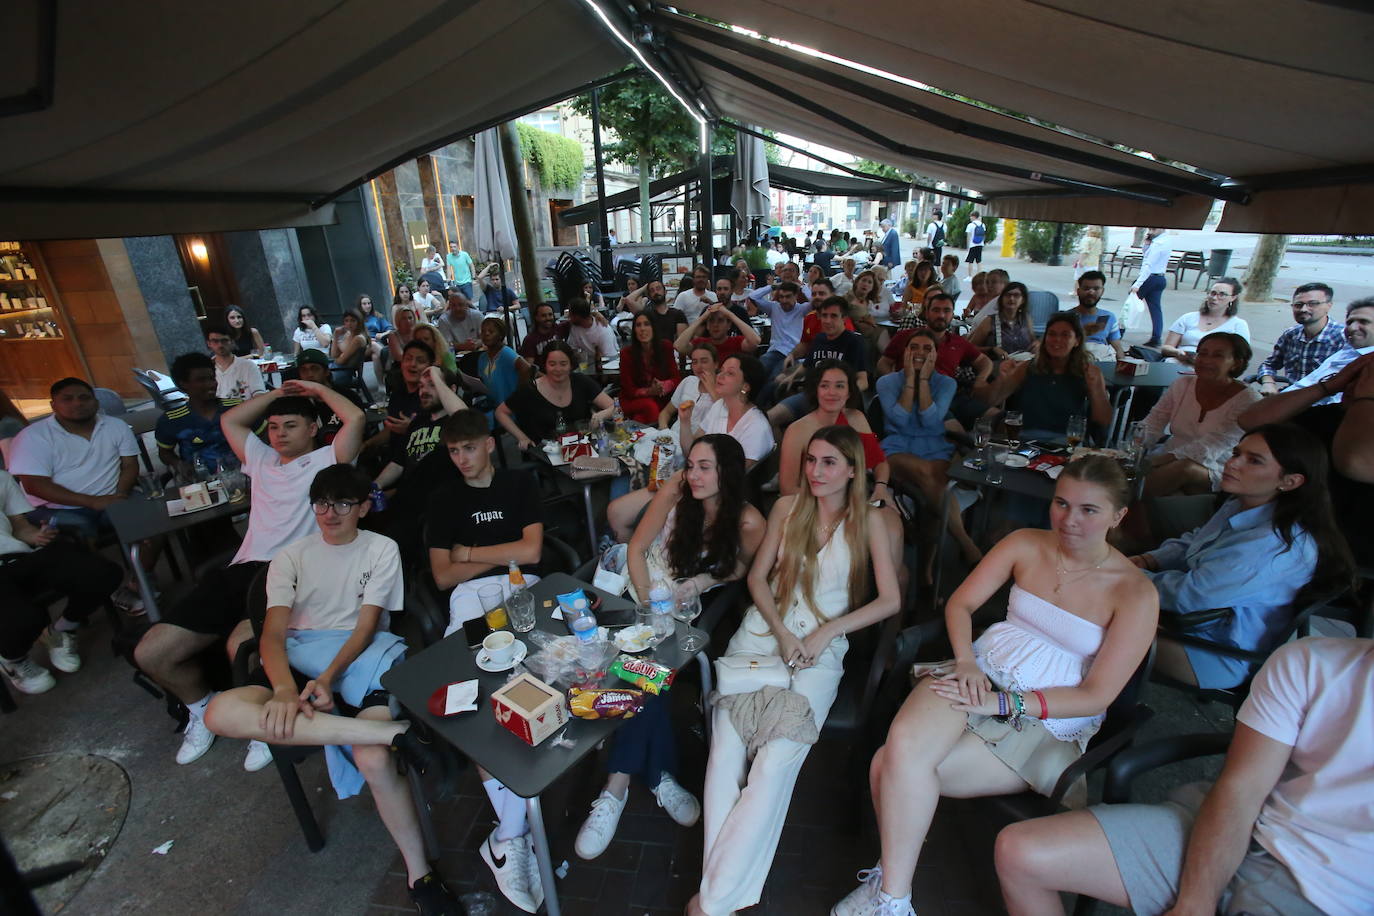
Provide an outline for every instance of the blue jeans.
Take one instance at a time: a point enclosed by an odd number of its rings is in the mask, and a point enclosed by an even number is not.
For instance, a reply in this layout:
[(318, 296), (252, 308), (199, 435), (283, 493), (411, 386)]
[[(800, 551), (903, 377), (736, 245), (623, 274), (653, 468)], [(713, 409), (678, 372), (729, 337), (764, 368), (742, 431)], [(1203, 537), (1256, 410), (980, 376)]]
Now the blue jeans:
[(667, 696), (646, 696), (646, 702), (641, 712), (627, 721), (615, 734), (608, 754), (607, 767), (610, 773), (625, 773), (638, 777), (651, 789), (656, 788), (664, 772), (671, 774), (677, 769), (678, 755)]
[(473, 285), (471, 281), (466, 283), (455, 283), (452, 288), (455, 288), (463, 293), (463, 295), (471, 301), (473, 296)]
[(1151, 274), (1143, 282), (1139, 288), (1138, 294), (1146, 304), (1150, 314), (1152, 329), (1149, 343), (1157, 346), (1162, 341), (1163, 321), (1161, 297), (1167, 285), (1165, 276), (1161, 274)]
[(783, 363), (786, 358), (787, 354), (781, 351), (770, 349), (760, 357), (760, 361), (765, 369), (767, 382), (772, 382), (781, 369)]
[(39, 507), (25, 514), (29, 521), (38, 526), (48, 522), (60, 530), (72, 533), (85, 540), (93, 540), (103, 531), (113, 531), (113, 526), (104, 510), (96, 510), (82, 507), (66, 508)]

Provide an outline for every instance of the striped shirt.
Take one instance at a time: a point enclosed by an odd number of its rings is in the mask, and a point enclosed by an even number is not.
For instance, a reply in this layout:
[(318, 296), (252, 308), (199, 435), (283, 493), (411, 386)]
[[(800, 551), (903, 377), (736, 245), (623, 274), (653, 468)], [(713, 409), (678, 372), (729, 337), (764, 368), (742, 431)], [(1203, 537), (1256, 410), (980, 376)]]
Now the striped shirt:
[(1264, 360), (1259, 369), (1259, 375), (1281, 377), (1294, 381), (1311, 373), (1329, 357), (1349, 346), (1339, 323), (1328, 319), (1323, 329), (1313, 338), (1307, 338), (1302, 324), (1296, 324), (1284, 330), (1279, 336), (1270, 355)]

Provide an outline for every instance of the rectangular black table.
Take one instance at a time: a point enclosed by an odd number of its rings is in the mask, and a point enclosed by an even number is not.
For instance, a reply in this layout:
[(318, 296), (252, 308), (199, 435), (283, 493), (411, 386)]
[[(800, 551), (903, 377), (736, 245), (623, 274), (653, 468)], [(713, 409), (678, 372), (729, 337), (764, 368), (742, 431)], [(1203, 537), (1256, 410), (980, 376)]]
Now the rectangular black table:
[(156, 537), (169, 534), (213, 520), (232, 516), (249, 511), (251, 500), (247, 497), (236, 502), (225, 502), (206, 509), (175, 516), (168, 515), (167, 499), (148, 499), (137, 490), (128, 498), (111, 503), (106, 509), (123, 551), (127, 554), (139, 585), (148, 619), (153, 622), (161, 620), (153, 585), (141, 563), (141, 546), (143, 542)]
[[(585, 720), (571, 718), (564, 732), (574, 747), (553, 747), (552, 737), (532, 748), (495, 721), (489, 697), (509, 679), (510, 672), (492, 674), (481, 671), (475, 664), (476, 651), (469, 649), (461, 630), (400, 663), (382, 676), (382, 684), (412, 716), (428, 725), (434, 732), (525, 800), (548, 916), (560, 916), (555, 880), (539, 796), (615, 731), (623, 719)], [(543, 601), (578, 588), (601, 597), (605, 610), (632, 608), (634, 603), (600, 590), (561, 572), (544, 578), (530, 589), (536, 600), (536, 629), (565, 636), (569, 632), (563, 621), (554, 619)], [(477, 711), (450, 718), (435, 717), (428, 710), (428, 698), (442, 685), (472, 678), (479, 680)], [(679, 670), (693, 657), (681, 651), (675, 634), (646, 655)]]

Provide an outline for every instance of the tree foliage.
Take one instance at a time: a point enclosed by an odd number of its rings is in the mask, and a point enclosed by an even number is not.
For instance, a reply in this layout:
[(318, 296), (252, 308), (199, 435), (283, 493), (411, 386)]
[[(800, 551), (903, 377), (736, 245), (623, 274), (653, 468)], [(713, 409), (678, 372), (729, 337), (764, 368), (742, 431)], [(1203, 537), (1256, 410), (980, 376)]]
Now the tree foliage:
[[(697, 124), (670, 95), (649, 74), (639, 74), (601, 88), (599, 94), (600, 121), (603, 127), (615, 133), (616, 139), (603, 145), (605, 159), (631, 165), (645, 164), (657, 175), (684, 170), (697, 161), (699, 146), (699, 130)], [(573, 109), (588, 117), (591, 112), (591, 97), (588, 93), (572, 101)]]
[(867, 159), (860, 159), (849, 164), (851, 168), (890, 180), (909, 184), (918, 180), (918, 176), (913, 173), (907, 172), (886, 164)]
[[(1034, 262), (1046, 262), (1052, 252), (1056, 222), (1022, 220), (1017, 223), (1016, 251), (1018, 255)], [(1076, 250), (1078, 243), (1087, 227), (1081, 224), (1064, 223), (1060, 249), (1060, 255)]]
[(584, 161), (583, 146), (576, 140), (546, 131), (529, 124), (517, 121), (516, 127), (520, 142), (522, 157), (533, 165), (539, 174), (544, 189), (575, 189), (581, 184)]

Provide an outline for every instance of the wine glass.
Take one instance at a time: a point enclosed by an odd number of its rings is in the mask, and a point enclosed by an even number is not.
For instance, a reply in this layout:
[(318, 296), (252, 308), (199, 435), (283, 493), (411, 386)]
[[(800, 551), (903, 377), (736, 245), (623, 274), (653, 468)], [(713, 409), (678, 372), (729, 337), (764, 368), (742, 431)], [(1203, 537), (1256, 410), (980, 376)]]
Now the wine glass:
[(1070, 450), (1076, 449), (1084, 440), (1086, 432), (1086, 418), (1081, 415), (1071, 415), (1066, 428), (1066, 440)]
[(684, 629), (679, 638), (679, 648), (688, 655), (695, 655), (704, 645), (704, 639), (691, 631), (691, 624), (702, 612), (699, 589), (693, 579), (676, 579), (673, 584), (674, 618), (684, 624)]
[(976, 452), (974, 459), (974, 466), (980, 469), (985, 466), (985, 450), (991, 437), (992, 429), (992, 420), (987, 417), (980, 417), (976, 422), (973, 429), (972, 436)]

